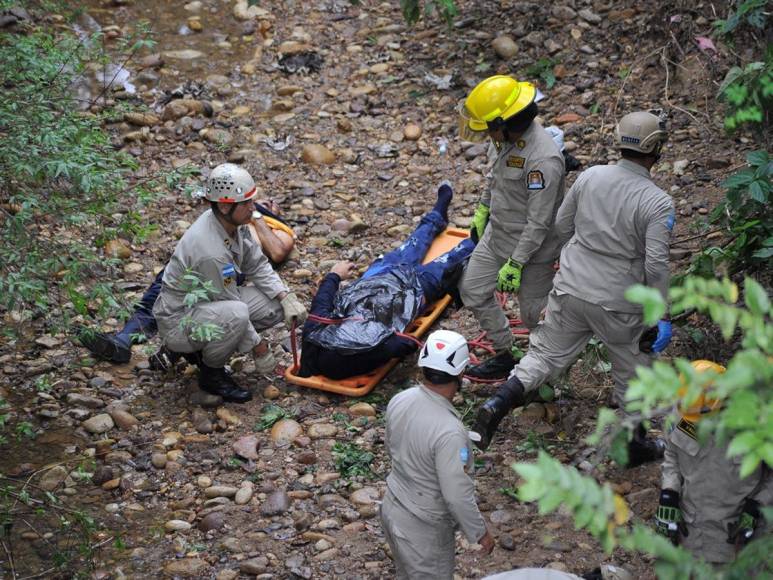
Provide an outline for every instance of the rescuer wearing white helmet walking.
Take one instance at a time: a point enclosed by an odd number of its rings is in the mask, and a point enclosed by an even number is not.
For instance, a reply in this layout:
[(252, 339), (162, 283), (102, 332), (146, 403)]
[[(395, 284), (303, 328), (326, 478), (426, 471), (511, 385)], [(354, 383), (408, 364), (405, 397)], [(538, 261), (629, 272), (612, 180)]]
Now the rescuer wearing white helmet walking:
[(487, 554), (493, 549), (494, 541), (476, 504), (472, 477), (473, 457), (469, 435), (451, 402), (461, 385), (461, 379), (469, 360), (469, 350), (465, 338), (452, 331), (440, 330), (432, 333), (420, 351), (418, 362), (424, 376), (422, 383), (400, 393), (391, 399), (386, 412), (386, 446), (392, 460), (392, 469), (387, 478), (387, 491), (381, 507), (382, 528), (391, 549), (398, 579), (452, 579), (454, 575), (455, 531), (458, 527), (471, 543), (479, 543)]
[(536, 87), (528, 82), (520, 82), (509, 76), (497, 75), (484, 80), (474, 88), (460, 106), (460, 138), (472, 141), (493, 140), (488, 154), (493, 160), (489, 187), (483, 194), (471, 225), (471, 237), (478, 242), (460, 285), (460, 294), (464, 305), (471, 310), (493, 344), (495, 355), (467, 372), (470, 377), (484, 379), (504, 379), (516, 363), (512, 351), (513, 341), (507, 316), (495, 300), (495, 290), (518, 294), (520, 316), (527, 328), (534, 328), (546, 303), (555, 273), (553, 265), (561, 248), (550, 231), (564, 194), (565, 160), (558, 146), (535, 118), (538, 114)]
[[(221, 396), (227, 401), (243, 403), (251, 399), (251, 393), (237, 385), (224, 368), (230, 357), (236, 352), (253, 352), (257, 372), (264, 374), (272, 372), (276, 365), (268, 344), (257, 332), (284, 321), (289, 327), (294, 319), (301, 325), (306, 317), (306, 310), (293, 293), (288, 290), (246, 228), (254, 210), (255, 184), (248, 171), (227, 162), (216, 167), (207, 181), (206, 197), (212, 207), (199, 217), (181, 238), (165, 271), (160, 295), (153, 309), (161, 337), (167, 349), (179, 353), (199, 353), (199, 385), (204, 391)], [(249, 285), (237, 286), (236, 278), (241, 272)], [(195, 292), (197, 299), (193, 302), (189, 299)]]
[[(673, 202), (651, 179), (650, 170), (660, 156), (661, 148), (667, 137), (665, 117), (649, 112), (635, 112), (624, 116), (615, 129), (615, 143), (623, 158), (616, 164), (592, 167), (581, 174), (568, 192), (555, 220), (555, 231), (562, 245), (560, 265), (548, 303), (545, 319), (531, 335), (528, 352), (494, 396), (479, 409), (474, 428), (482, 437), (480, 445), (483, 449), (488, 445), (499, 423), (511, 409), (527, 402), (527, 395), (574, 363), (594, 334), (606, 345), (611, 363), (615, 402), (622, 407), (628, 381), (634, 377), (636, 367), (651, 365), (651, 352), (661, 352), (671, 339), (671, 324), (667, 319), (659, 322), (655, 339), (645, 346), (641, 336), (645, 333), (641, 306), (627, 301), (624, 293), (633, 284), (644, 284), (657, 290), (666, 300), (669, 283), (669, 244), (675, 218)], [(662, 457), (663, 443), (645, 439), (643, 427), (638, 426), (629, 445), (630, 465)]]

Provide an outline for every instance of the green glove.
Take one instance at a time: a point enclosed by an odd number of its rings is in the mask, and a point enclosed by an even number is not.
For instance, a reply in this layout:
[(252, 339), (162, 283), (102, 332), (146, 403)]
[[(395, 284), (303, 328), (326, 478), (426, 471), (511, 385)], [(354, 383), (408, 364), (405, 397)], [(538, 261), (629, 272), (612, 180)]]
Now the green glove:
[(687, 533), (682, 522), (682, 514), (679, 505), (679, 493), (669, 489), (663, 489), (661, 493), (659, 505), (655, 517), (655, 528), (656, 532), (670, 539), (674, 545), (678, 544), (680, 531), (685, 537)]
[(728, 543), (734, 544), (740, 547), (745, 546), (752, 538), (757, 527), (758, 522), (761, 516), (759, 504), (756, 500), (747, 499), (737, 522), (728, 524)]
[(519, 263), (510, 258), (501, 268), (498, 275), (497, 286), (497, 290), (502, 292), (515, 293), (519, 290), (521, 283), (521, 277), (523, 266)]
[(483, 236), (489, 217), (490, 211), (489, 206), (483, 203), (480, 203), (476, 210), (471, 223), (470, 233), (470, 237), (474, 243), (477, 243)]

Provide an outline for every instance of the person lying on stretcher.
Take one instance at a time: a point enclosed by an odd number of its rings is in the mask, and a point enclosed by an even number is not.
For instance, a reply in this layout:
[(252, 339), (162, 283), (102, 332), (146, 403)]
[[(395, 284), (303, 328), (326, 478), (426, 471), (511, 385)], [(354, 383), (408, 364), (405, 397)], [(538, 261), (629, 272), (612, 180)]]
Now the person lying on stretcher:
[(410, 323), (424, 311), (426, 307), (442, 297), (456, 285), (464, 264), (474, 249), (473, 240), (465, 239), (453, 249), (427, 264), (421, 263), (434, 238), (446, 228), (448, 221), (447, 213), (453, 194), (451, 186), (444, 181), (438, 189), (438, 197), (434, 208), (422, 218), (417, 228), (401, 246), (373, 262), (361, 278), (340, 290), (340, 282), (353, 277), (355, 265), (349, 262), (338, 262), (322, 281), (311, 305), (310, 315), (303, 328), (299, 376), (321, 375), (336, 380), (369, 373), (394, 358), (401, 358), (415, 351), (419, 345), (418, 341), (403, 333)]

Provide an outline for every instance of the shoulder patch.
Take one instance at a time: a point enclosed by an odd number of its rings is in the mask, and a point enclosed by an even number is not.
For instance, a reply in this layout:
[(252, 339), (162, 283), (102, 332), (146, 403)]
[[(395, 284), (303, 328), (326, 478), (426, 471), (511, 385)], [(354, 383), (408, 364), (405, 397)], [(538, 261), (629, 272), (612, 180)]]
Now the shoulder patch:
[(697, 434), (696, 427), (695, 423), (690, 422), (685, 419), (681, 419), (677, 425), (676, 428), (684, 433), (694, 440), (697, 440)]
[(222, 267), (222, 274), (223, 282), (224, 286), (228, 286), (234, 282), (236, 276), (236, 272), (234, 264), (228, 264)]
[(508, 156), (506, 161), (507, 167), (516, 168), (523, 168), (525, 163), (525, 158), (523, 157), (511, 155), (512, 156)]
[(520, 139), (516, 141), (516, 147), (520, 148), (518, 149), (523, 149), (526, 145), (526, 144), (525, 140), (521, 139)]
[(468, 462), (469, 458), (469, 451), (467, 447), (464, 447), (460, 449), (460, 456), (461, 462), (465, 464)]
[(532, 190), (541, 190), (545, 188), (545, 184), (544, 177), (542, 172), (538, 170), (534, 170), (528, 172), (526, 180), (527, 189)]
[(669, 215), (666, 222), (667, 228), (671, 231), (673, 230), (675, 223), (676, 218), (675, 216), (675, 212), (672, 211)]

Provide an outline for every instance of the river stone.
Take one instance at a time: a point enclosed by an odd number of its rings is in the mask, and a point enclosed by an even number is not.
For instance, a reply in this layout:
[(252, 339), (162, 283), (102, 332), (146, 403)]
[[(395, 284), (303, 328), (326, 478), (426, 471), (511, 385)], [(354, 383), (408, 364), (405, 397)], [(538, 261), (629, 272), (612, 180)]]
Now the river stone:
[(275, 445), (287, 445), (295, 439), (303, 434), (303, 430), (300, 424), (291, 419), (283, 419), (275, 423), (270, 432), (270, 436)]
[(492, 46), (497, 55), (504, 60), (509, 60), (518, 53), (518, 47), (514, 40), (508, 35), (501, 35), (494, 39)]
[(257, 460), (258, 458), (257, 448), (258, 444), (258, 438), (254, 435), (248, 435), (240, 438), (233, 444), (234, 453), (238, 456), (248, 460)]
[(354, 416), (366, 416), (375, 417), (377, 413), (374, 407), (368, 403), (364, 402), (358, 402), (353, 405), (349, 408), (349, 412)]
[(238, 490), (238, 488), (231, 486), (220, 485), (216, 485), (205, 489), (204, 491), (206, 498), (225, 497), (231, 498), (235, 496)]
[(253, 575), (263, 574), (266, 570), (269, 562), (267, 556), (261, 556), (249, 559), (240, 563), (239, 568), (241, 573)]
[(227, 424), (237, 426), (242, 424), (241, 419), (227, 408), (225, 407), (221, 407), (216, 410), (216, 416), (227, 423)]
[(122, 242), (119, 240), (113, 239), (107, 241), (104, 246), (104, 251), (105, 255), (123, 260), (128, 259), (131, 255), (131, 250)]
[(158, 452), (151, 455), (151, 461), (152, 465), (158, 469), (162, 469), (166, 466), (167, 462), (167, 457), (165, 453)]
[(225, 569), (227, 570), (222, 570), (216, 575), (215, 580), (235, 580), (239, 575), (239, 571), (235, 570)]
[(206, 561), (196, 558), (186, 558), (184, 559), (171, 561), (164, 565), (164, 571), (168, 576), (190, 578), (199, 578), (204, 576), (205, 572), (210, 566)]
[(380, 499), (380, 493), (376, 488), (370, 487), (364, 487), (355, 491), (350, 495), (349, 500), (356, 505), (371, 505)]
[(81, 406), (94, 409), (104, 407), (105, 403), (99, 398), (79, 393), (68, 393), (66, 399), (68, 404)]
[(269, 516), (280, 515), (288, 510), (290, 506), (290, 499), (285, 490), (284, 489), (275, 491), (268, 495), (268, 496), (261, 506), (260, 513), (265, 516)]
[(114, 427), (114, 422), (110, 415), (105, 413), (102, 413), (94, 416), (82, 423), (82, 426), (89, 432), (93, 434), (99, 434), (107, 432)]
[(38, 486), (45, 491), (52, 491), (61, 485), (68, 476), (68, 472), (66, 468), (62, 466), (55, 466), (44, 473), (40, 479)]
[(233, 9), (233, 14), (236, 19), (242, 21), (249, 21), (257, 19), (264, 19), (270, 17), (271, 13), (256, 4), (250, 4), (249, 0), (237, 0)]
[(220, 511), (213, 511), (205, 516), (198, 524), (198, 529), (203, 532), (220, 529), (225, 524), (225, 515)]
[(329, 165), (335, 163), (335, 155), (330, 150), (323, 146), (318, 144), (307, 144), (302, 148), (301, 158), (305, 163), (313, 165)]
[(180, 49), (182, 50), (165, 51), (162, 56), (167, 59), (176, 60), (192, 60), (200, 58), (206, 55), (201, 52), (196, 50), (190, 49)]
[(310, 438), (315, 439), (334, 437), (338, 432), (338, 428), (336, 425), (329, 423), (317, 423), (310, 425), (308, 432)]
[(263, 397), (269, 400), (275, 400), (281, 396), (281, 391), (274, 385), (268, 385), (263, 392)]
[(186, 521), (173, 519), (166, 522), (164, 526), (167, 531), (187, 531), (191, 529), (191, 524)]
[(124, 120), (131, 125), (140, 126), (144, 126), (151, 127), (160, 124), (161, 120), (158, 116), (152, 113), (128, 112), (124, 116)]
[(253, 486), (252, 482), (246, 481), (241, 486), (237, 492), (234, 498), (235, 504), (240, 505), (246, 505), (251, 499), (253, 495)]
[(127, 430), (139, 423), (139, 420), (130, 413), (120, 409), (110, 409), (109, 413), (114, 422), (119, 428)]
[(411, 141), (416, 141), (421, 137), (422, 133), (422, 127), (418, 125), (413, 123), (409, 123), (404, 127), (403, 132), (403, 136), (406, 140)]
[(492, 523), (498, 525), (509, 523), (513, 519), (514, 515), (513, 511), (507, 510), (495, 510), (490, 514), (489, 518)]

